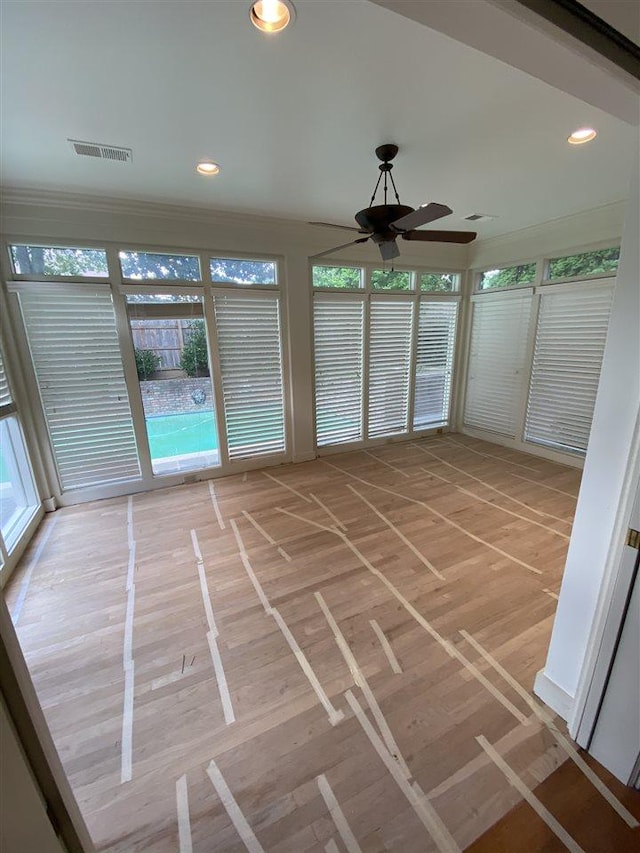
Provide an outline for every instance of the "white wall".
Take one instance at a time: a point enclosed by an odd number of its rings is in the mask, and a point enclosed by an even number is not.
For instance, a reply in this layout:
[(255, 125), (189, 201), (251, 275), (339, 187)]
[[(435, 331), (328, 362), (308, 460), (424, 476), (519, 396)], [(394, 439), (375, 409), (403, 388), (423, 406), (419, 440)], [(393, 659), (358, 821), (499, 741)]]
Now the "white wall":
[(0, 695), (0, 789), (2, 801), (0, 811), (0, 849), (5, 853), (61, 853), (63, 849), (47, 816), (44, 802), (33, 778), (30, 768), (10, 719), (3, 700)]
[(571, 703), (575, 697), (588, 651), (598, 640), (594, 630), (600, 600), (605, 598), (612, 587), (623, 546), (623, 536), (631, 509), (629, 493), (628, 473), (632, 461), (634, 428), (640, 412), (640, 178), (635, 174), (625, 219), (621, 253), (610, 323), (589, 445), (554, 626), (546, 664), (536, 683), (536, 690), (543, 699), (552, 701), (553, 690), (558, 687)]

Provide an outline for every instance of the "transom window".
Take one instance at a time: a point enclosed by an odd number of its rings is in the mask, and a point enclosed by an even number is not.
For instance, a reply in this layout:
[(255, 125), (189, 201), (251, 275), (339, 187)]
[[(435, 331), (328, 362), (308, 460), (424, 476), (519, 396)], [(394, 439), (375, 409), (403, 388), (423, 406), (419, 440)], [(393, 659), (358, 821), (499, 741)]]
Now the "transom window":
[(480, 274), (478, 285), (478, 290), (482, 290), (511, 287), (513, 286), (533, 283), (536, 272), (536, 263), (526, 263), (507, 267), (485, 271)]
[(75, 277), (106, 278), (108, 274), (107, 256), (104, 249), (16, 244), (9, 246), (10, 256), (13, 270), (16, 275), (28, 275), (36, 277)]
[(122, 274), (124, 278), (135, 280), (200, 281), (201, 277), (199, 260), (197, 256), (171, 254), (137, 251), (120, 251), (119, 257)]
[(216, 283), (233, 284), (249, 286), (264, 285), (275, 286), (277, 282), (277, 269), (275, 261), (271, 261), (225, 258), (210, 258), (210, 270), (212, 281)]

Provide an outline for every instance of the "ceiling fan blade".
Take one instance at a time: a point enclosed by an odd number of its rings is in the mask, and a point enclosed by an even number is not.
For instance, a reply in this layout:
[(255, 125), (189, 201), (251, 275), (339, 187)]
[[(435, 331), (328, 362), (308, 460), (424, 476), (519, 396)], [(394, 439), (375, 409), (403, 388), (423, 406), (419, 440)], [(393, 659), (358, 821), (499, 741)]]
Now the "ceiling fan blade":
[(313, 260), (321, 258), (332, 254), (338, 251), (353, 245), (363, 243), (369, 240), (370, 238), (368, 235), (367, 237), (363, 237), (324, 251), (320, 253), (310, 256), (310, 259)]
[(400, 251), (395, 240), (389, 240), (378, 244), (382, 258), (385, 261), (392, 260), (400, 255)]
[(359, 229), (351, 226), (347, 226), (336, 224), (324, 222), (311, 221), (306, 224), (324, 227), (346, 230), (352, 231), (360, 233), (367, 233)]
[(430, 203), (406, 215), (391, 223), (391, 227), (395, 230), (406, 231), (416, 228), (434, 221), (440, 218), (450, 215), (453, 211), (448, 206), (436, 203)]
[(477, 232), (455, 231), (442, 231), (430, 230), (420, 231), (412, 230), (401, 234), (403, 239), (411, 241), (438, 242), (458, 243), (463, 244), (472, 242), (477, 236)]

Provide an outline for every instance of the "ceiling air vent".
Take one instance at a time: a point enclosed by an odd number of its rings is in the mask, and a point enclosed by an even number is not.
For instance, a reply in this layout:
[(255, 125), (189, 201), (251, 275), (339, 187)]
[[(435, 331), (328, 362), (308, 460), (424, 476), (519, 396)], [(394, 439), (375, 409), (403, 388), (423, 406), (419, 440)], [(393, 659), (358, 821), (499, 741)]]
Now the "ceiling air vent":
[(490, 221), (496, 219), (497, 217), (493, 215), (480, 213), (476, 213), (464, 217), (465, 220), (473, 222), (484, 221)]
[(89, 142), (69, 139), (69, 142), (74, 152), (79, 156), (85, 156), (125, 163), (131, 162), (132, 158), (132, 149)]

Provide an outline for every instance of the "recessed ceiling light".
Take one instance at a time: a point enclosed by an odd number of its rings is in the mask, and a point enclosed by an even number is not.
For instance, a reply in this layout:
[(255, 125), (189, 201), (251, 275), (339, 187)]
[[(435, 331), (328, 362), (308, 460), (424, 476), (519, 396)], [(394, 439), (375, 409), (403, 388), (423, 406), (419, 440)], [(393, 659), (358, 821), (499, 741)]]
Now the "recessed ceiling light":
[(571, 144), (576, 145), (583, 144), (592, 140), (596, 137), (597, 133), (593, 128), (587, 127), (583, 127), (575, 131), (568, 137), (567, 141)]
[(258, 0), (252, 4), (249, 12), (251, 21), (261, 32), (272, 33), (279, 32), (286, 28), (295, 18), (295, 9), (290, 0)]
[(212, 161), (208, 160), (202, 160), (197, 164), (196, 169), (197, 173), (207, 176), (212, 176), (217, 175), (220, 171), (219, 165)]

